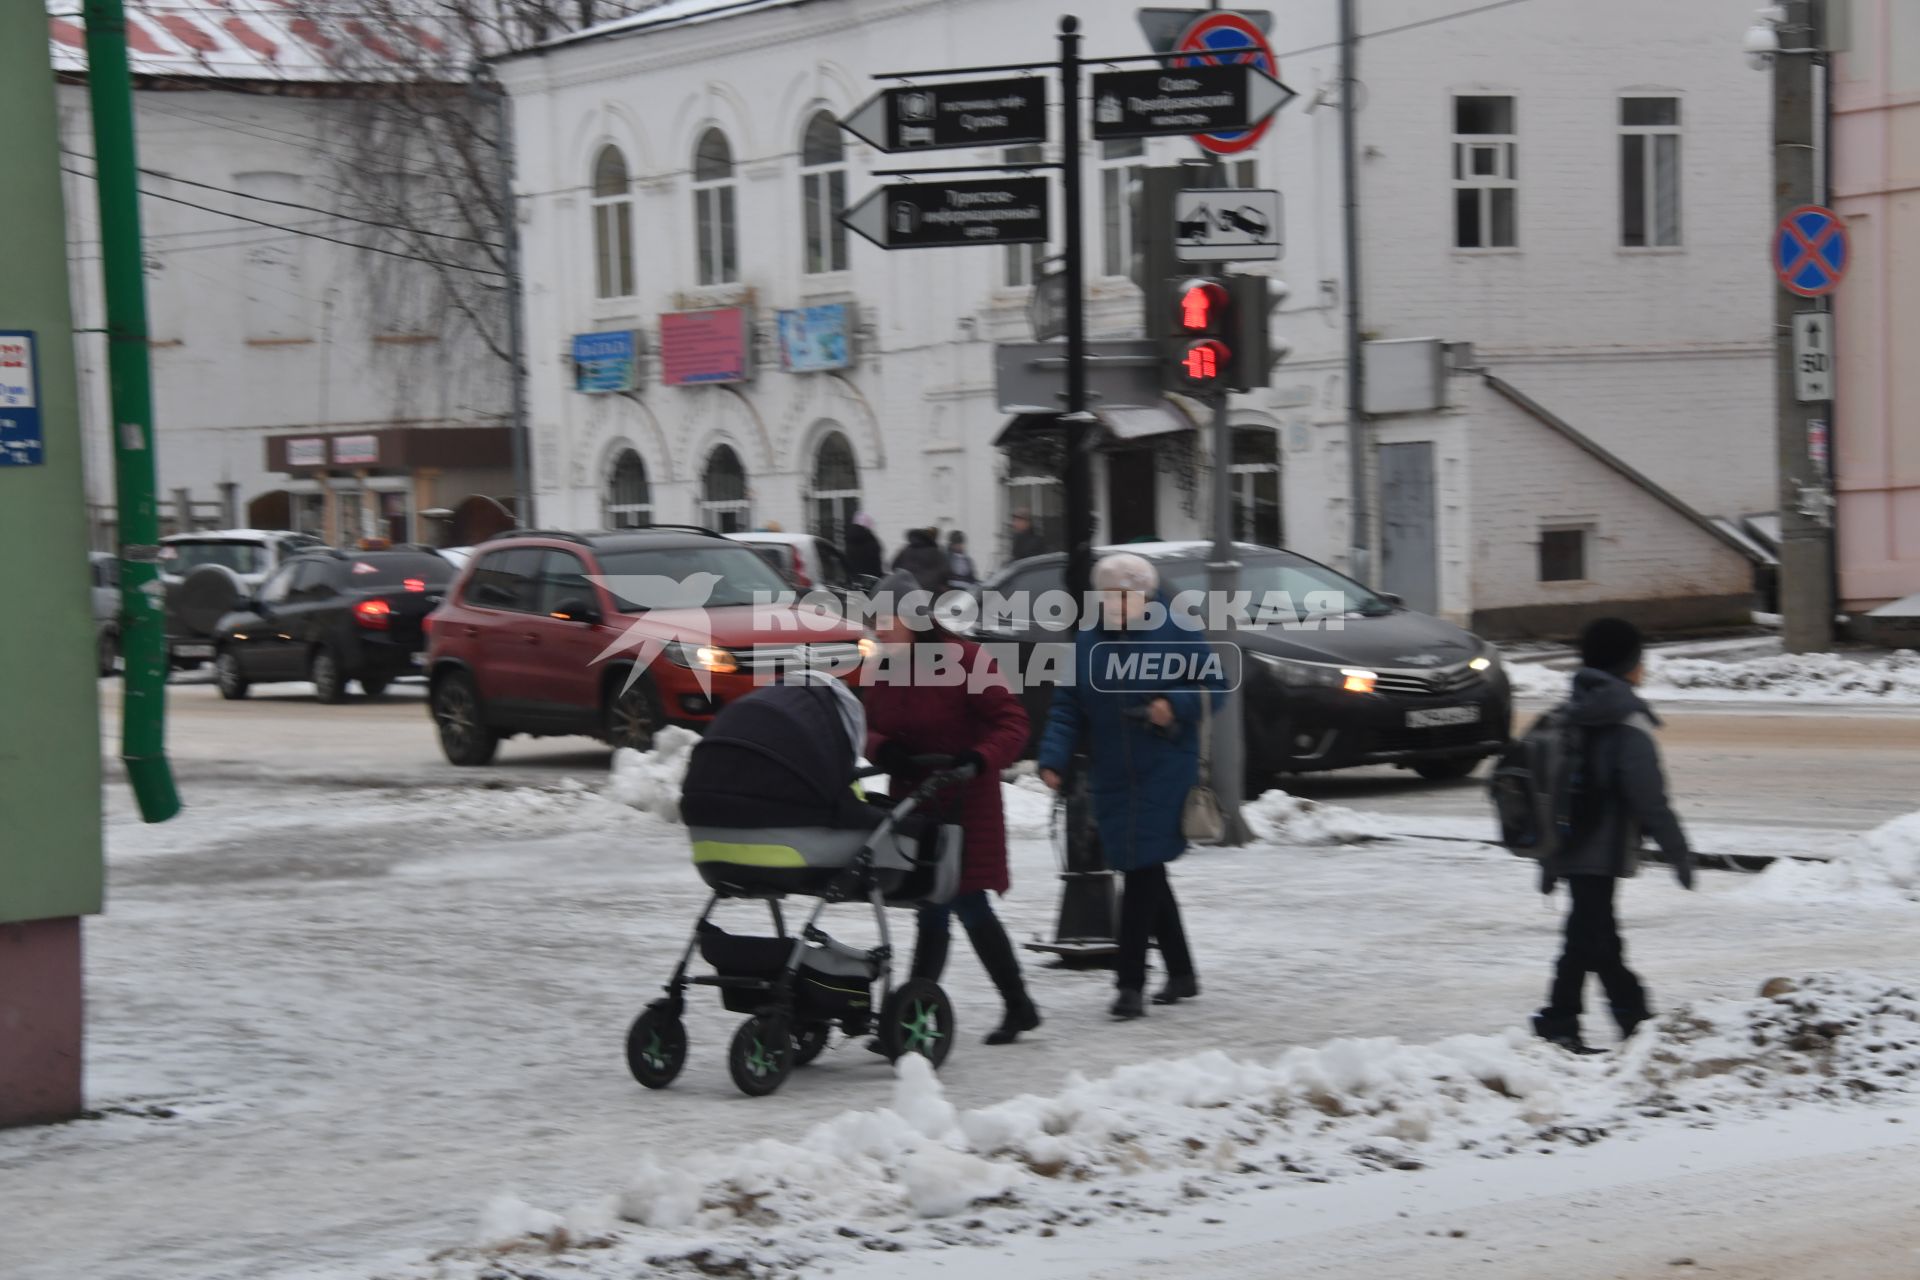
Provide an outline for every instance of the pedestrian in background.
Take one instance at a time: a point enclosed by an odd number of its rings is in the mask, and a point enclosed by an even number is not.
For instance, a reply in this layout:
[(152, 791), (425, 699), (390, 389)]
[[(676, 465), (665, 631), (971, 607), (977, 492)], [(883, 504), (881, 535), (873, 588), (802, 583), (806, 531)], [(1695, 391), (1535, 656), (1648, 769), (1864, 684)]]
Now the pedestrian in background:
[[(1038, 757), (1041, 780), (1057, 792), (1070, 761), (1085, 741), (1090, 759), (1090, 797), (1106, 866), (1124, 874), (1114, 1018), (1143, 1017), (1148, 942), (1157, 941), (1168, 979), (1153, 1001), (1164, 1005), (1199, 996), (1198, 978), (1166, 867), (1187, 848), (1182, 819), (1187, 796), (1198, 780), (1202, 699), (1223, 700), (1225, 680), (1216, 674), (1198, 681), (1165, 678), (1166, 669), (1200, 669), (1196, 660), (1212, 655), (1203, 634), (1185, 628), (1170, 614), (1149, 628), (1148, 605), (1158, 594), (1158, 574), (1151, 562), (1131, 552), (1102, 556), (1092, 571), (1100, 612), (1076, 634), (1073, 679), (1056, 687)], [(1127, 661), (1131, 645), (1160, 656), (1152, 663)]]
[(933, 531), (926, 528), (915, 528), (907, 531), (907, 542), (896, 555), (889, 569), (909, 572), (922, 589), (938, 594), (947, 590), (950, 576), (950, 567), (947, 554), (940, 547)]
[(1651, 836), (1671, 863), (1682, 888), (1693, 889), (1693, 861), (1682, 827), (1671, 809), (1654, 731), (1660, 722), (1636, 691), (1644, 676), (1642, 635), (1631, 623), (1615, 617), (1592, 621), (1581, 637), (1582, 668), (1575, 675), (1567, 713), (1583, 731), (1583, 748), (1575, 769), (1571, 832), (1561, 851), (1542, 866), (1542, 892), (1551, 893), (1557, 880), (1566, 880), (1571, 898), (1564, 943), (1547, 1004), (1532, 1020), (1538, 1036), (1579, 1054), (1602, 1052), (1582, 1040), (1583, 989), (1588, 974), (1598, 976), (1623, 1039), (1651, 1015), (1644, 985), (1627, 965), (1614, 907), (1617, 881), (1637, 874), (1642, 835)]
[(1034, 528), (1030, 513), (1025, 510), (1017, 510), (1012, 513), (1010, 524), (1011, 532), (1010, 561), (1016, 561), (1044, 554), (1047, 548), (1042, 538)]
[(885, 570), (883, 550), (874, 530), (876, 523), (873, 516), (864, 511), (853, 515), (846, 528), (844, 552), (849, 574), (856, 577), (865, 576), (878, 579)]
[(963, 586), (977, 584), (980, 580), (976, 564), (967, 550), (967, 540), (963, 531), (956, 529), (949, 533), (947, 541), (947, 554), (949, 562), (949, 577), (952, 585)]
[[(1023, 751), (1030, 731), (1026, 711), (1005, 680), (986, 680), (992, 660), (986, 651), (941, 629), (932, 619), (928, 599), (921, 595), (919, 608), (901, 608), (900, 600), (917, 594), (917, 582), (906, 572), (897, 572), (881, 583), (877, 596), (894, 610), (876, 620), (876, 633), (886, 650), (910, 652), (888, 668), (899, 676), (870, 681), (862, 691), (868, 726), (868, 759), (887, 772), (892, 795), (905, 795), (934, 770), (914, 763), (915, 756), (938, 755), (977, 769), (975, 776), (934, 801), (935, 812), (946, 798), (958, 799), (964, 840), (960, 889), (948, 905), (920, 907), (911, 976), (939, 981), (949, 953), (951, 919), (957, 916), (1004, 1003), (1004, 1018), (985, 1043), (1002, 1045), (1039, 1026), (1042, 1020), (1027, 991), (1013, 944), (993, 909), (990, 894), (1008, 892), (1010, 882), (1000, 775)], [(919, 667), (910, 651), (917, 646), (944, 646), (950, 669), (968, 673), (965, 679), (922, 682), (905, 679)]]

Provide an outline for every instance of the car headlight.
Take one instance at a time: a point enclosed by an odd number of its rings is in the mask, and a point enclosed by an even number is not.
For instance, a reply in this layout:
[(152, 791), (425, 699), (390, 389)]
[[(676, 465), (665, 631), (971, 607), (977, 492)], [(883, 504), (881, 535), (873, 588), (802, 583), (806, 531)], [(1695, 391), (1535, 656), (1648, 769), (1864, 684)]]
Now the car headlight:
[(681, 642), (672, 642), (666, 646), (664, 651), (669, 660), (682, 667), (698, 668), (718, 673), (733, 673), (739, 670), (738, 657), (731, 651), (721, 647), (702, 645), (691, 645)]
[(1492, 643), (1482, 641), (1480, 654), (1468, 662), (1469, 670), (1479, 673), (1497, 673), (1504, 667), (1499, 650)]
[(880, 650), (876, 639), (866, 636), (861, 636), (857, 642), (858, 651), (863, 661), (871, 658)]
[(1302, 662), (1253, 651), (1253, 656), (1284, 685), (1295, 688), (1340, 688), (1348, 678), (1342, 669), (1322, 664)]

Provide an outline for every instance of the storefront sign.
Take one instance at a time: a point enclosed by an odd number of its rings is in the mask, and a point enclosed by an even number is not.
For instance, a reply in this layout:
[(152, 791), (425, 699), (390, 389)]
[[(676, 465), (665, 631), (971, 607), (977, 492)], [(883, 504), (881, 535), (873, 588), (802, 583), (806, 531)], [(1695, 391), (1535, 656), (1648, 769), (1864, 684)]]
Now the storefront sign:
[(332, 443), (333, 462), (337, 465), (377, 464), (380, 460), (378, 436), (370, 434), (334, 437)]
[(640, 389), (639, 354), (640, 346), (632, 330), (574, 334), (572, 341), (572, 354), (576, 377), (576, 390), (583, 393), (613, 393), (634, 391)]
[(662, 385), (673, 386), (739, 383), (750, 379), (751, 332), (746, 308), (717, 308), (693, 311), (665, 313), (660, 318), (660, 364)]
[(854, 363), (852, 341), (853, 317), (851, 304), (836, 303), (779, 311), (778, 328), (783, 367), (792, 372), (812, 372), (851, 368)]
[(286, 440), (286, 464), (288, 468), (301, 467), (315, 467), (324, 466), (326, 462), (326, 442), (324, 438), (299, 438)]
[(0, 466), (44, 464), (44, 439), (39, 396), (34, 333), (27, 331), (0, 331)]

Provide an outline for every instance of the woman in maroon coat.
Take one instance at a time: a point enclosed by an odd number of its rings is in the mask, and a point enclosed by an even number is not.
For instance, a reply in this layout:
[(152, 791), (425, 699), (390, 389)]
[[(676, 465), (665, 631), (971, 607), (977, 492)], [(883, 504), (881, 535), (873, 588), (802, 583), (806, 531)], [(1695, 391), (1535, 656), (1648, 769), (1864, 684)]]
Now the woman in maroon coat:
[(883, 657), (863, 694), (868, 728), (867, 758), (887, 772), (896, 795), (919, 783), (931, 770), (913, 765), (913, 756), (938, 755), (976, 766), (976, 776), (937, 798), (935, 803), (959, 801), (965, 835), (962, 874), (958, 893), (949, 904), (920, 908), (912, 977), (939, 980), (949, 949), (951, 917), (957, 916), (1007, 1007), (1002, 1024), (986, 1038), (986, 1044), (1007, 1044), (1040, 1025), (1040, 1016), (1028, 994), (1013, 945), (993, 909), (989, 894), (1006, 892), (1010, 885), (1000, 774), (1017, 759), (1028, 738), (1028, 717), (1003, 678), (981, 679), (991, 660), (985, 651), (940, 629), (927, 614), (930, 597), (905, 573), (895, 573), (877, 587), (876, 601), (894, 611), (877, 619)]

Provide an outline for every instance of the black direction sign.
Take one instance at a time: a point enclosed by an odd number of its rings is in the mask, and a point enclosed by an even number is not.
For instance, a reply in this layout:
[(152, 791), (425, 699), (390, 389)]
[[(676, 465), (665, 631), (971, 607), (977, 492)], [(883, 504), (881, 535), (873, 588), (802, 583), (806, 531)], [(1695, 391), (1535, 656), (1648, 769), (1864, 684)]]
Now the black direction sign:
[(840, 215), (844, 225), (885, 249), (947, 247), (978, 244), (1045, 243), (1049, 233), (1048, 180), (1043, 177), (1006, 177), (981, 180), (893, 184), (878, 189)]
[(1035, 76), (887, 89), (871, 97), (838, 125), (884, 152), (893, 153), (949, 148), (1001, 146), (1042, 142), (1046, 139), (1046, 81)]
[(1295, 95), (1262, 69), (1245, 63), (1103, 73), (1093, 77), (1093, 137), (1100, 139), (1234, 132), (1259, 125)]

